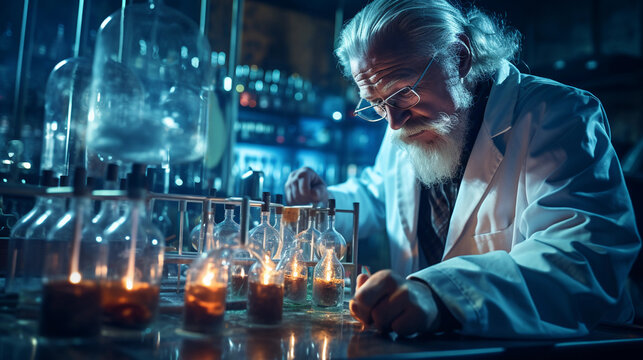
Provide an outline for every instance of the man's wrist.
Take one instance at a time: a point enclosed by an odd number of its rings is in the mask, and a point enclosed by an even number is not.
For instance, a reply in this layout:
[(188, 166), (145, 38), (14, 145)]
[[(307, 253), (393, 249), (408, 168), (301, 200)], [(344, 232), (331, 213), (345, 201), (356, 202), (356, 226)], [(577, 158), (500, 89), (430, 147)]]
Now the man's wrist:
[(429, 284), (422, 279), (414, 277), (408, 279), (415, 282), (416, 282), (426, 288), (431, 293), (431, 298), (426, 300), (433, 302), (432, 306), (434, 307), (436, 313), (432, 322), (428, 325), (427, 332), (448, 332), (460, 329), (461, 325), (448, 309), (440, 298)]

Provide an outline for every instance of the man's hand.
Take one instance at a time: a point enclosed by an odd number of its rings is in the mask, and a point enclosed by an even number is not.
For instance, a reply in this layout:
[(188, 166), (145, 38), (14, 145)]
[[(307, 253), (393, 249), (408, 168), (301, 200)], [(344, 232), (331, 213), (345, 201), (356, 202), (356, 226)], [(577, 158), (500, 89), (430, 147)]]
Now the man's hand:
[(357, 289), (354, 297), (350, 303), (351, 314), (358, 320), (366, 325), (372, 325), (382, 332), (394, 331), (400, 335), (406, 336), (418, 333), (436, 331), (439, 325), (439, 313), (431, 289), (421, 281), (407, 280), (398, 275), (394, 274), (389, 270), (382, 270), (370, 276), (360, 274), (357, 279)]
[(290, 173), (284, 188), (287, 203), (291, 205), (304, 204), (315, 202), (328, 201), (328, 194), (327, 187), (323, 180), (311, 169), (307, 167), (303, 167)]

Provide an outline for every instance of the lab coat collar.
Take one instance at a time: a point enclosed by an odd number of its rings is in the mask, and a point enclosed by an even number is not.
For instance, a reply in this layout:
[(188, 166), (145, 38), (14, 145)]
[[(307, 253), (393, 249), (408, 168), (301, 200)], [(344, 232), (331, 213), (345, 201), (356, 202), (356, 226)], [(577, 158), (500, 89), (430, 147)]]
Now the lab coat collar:
[(495, 173), (504, 156), (506, 137), (512, 126), (514, 111), (517, 99), (520, 81), (520, 72), (508, 62), (504, 62), (493, 77), (493, 82), (485, 112), (482, 125), (475, 142), (465, 170), (456, 201), (447, 237), (443, 259), (455, 256), (450, 254), (457, 242), (461, 239), (474, 212), (490, 184)]

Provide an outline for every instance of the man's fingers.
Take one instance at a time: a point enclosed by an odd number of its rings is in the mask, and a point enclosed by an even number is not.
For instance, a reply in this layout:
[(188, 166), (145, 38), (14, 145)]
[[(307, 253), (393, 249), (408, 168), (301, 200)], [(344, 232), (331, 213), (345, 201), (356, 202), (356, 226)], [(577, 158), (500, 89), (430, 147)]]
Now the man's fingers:
[(373, 325), (381, 331), (384, 332), (388, 332), (392, 329), (391, 325), (394, 320), (401, 315), (410, 304), (409, 301), (408, 290), (405, 286), (401, 286), (389, 296), (383, 299), (372, 309), (371, 314), (373, 321)]
[(372, 319), (370, 315), (370, 309), (364, 307), (358, 302), (353, 299), (349, 303), (349, 309), (353, 317), (362, 323), (368, 326), (372, 323)]
[(384, 296), (387, 296), (395, 291), (398, 286), (398, 282), (399, 280), (396, 275), (393, 275), (390, 270), (384, 270), (375, 273), (362, 284), (356, 291), (354, 299), (360, 302), (361, 305), (369, 309), (376, 305)]
[(356, 285), (356, 289), (358, 289), (368, 280), (369, 276), (370, 275), (364, 274), (359, 274), (357, 277)]
[(391, 330), (402, 336), (408, 336), (424, 330), (424, 325), (426, 322), (426, 316), (415, 307), (409, 307), (405, 309), (391, 322), (390, 327)]
[(309, 174), (304, 174), (299, 177), (297, 184), (298, 186), (298, 193), (297, 195), (303, 198), (308, 197), (306, 196), (310, 197), (311, 193), (310, 181), (310, 177)]

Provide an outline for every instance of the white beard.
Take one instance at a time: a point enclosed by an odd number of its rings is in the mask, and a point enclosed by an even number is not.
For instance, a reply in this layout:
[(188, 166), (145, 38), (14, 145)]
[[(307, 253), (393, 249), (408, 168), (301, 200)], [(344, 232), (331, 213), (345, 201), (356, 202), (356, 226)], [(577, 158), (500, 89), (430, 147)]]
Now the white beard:
[[(440, 118), (434, 123), (440, 123), (436, 126), (435, 124), (421, 127), (427, 130), (435, 132), (439, 136), (429, 144), (417, 142), (405, 142), (406, 135), (405, 127), (392, 134), (394, 142), (407, 151), (412, 166), (419, 180), (424, 184), (428, 186), (438, 183), (445, 182), (454, 176), (460, 164), (460, 159), (466, 140), (466, 121), (460, 121), (458, 116), (454, 115), (440, 114)], [(414, 127), (414, 132), (417, 132), (418, 127)]]
[[(460, 165), (462, 153), (465, 145), (469, 122), (469, 110), (472, 105), (473, 95), (459, 82), (450, 83), (449, 89), (456, 105), (456, 113), (449, 115), (445, 113), (440, 113), (438, 119), (430, 121), (422, 120), (411, 120), (405, 124), (403, 128), (393, 132), (393, 142), (407, 151), (411, 163), (418, 179), (427, 186), (444, 182), (454, 177)], [(408, 140), (407, 136), (417, 133), (422, 130), (433, 131), (438, 136), (429, 144), (416, 141)]]

